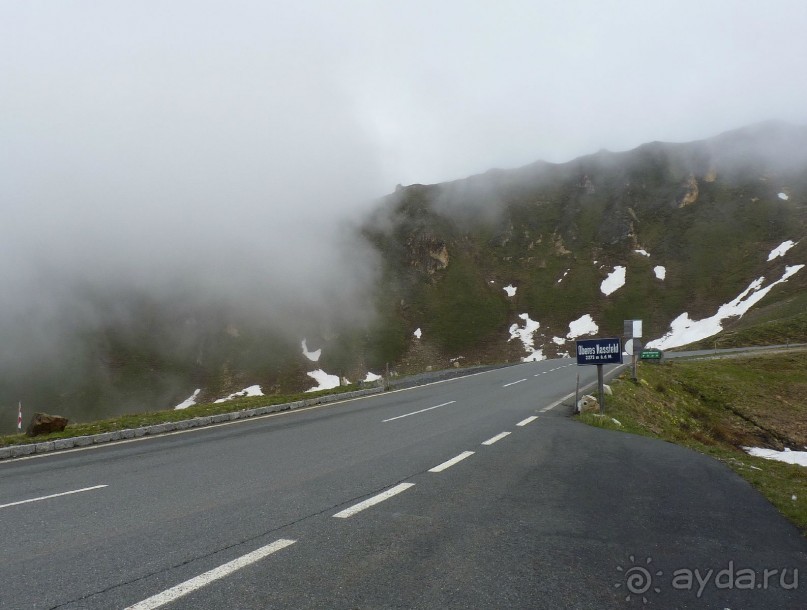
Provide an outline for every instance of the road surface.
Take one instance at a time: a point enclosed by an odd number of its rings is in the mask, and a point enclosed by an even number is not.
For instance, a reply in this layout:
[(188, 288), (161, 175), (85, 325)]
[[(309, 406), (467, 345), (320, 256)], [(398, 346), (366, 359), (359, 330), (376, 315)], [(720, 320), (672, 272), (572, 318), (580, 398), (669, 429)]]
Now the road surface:
[(574, 389), (578, 371), (586, 383), (596, 378), (596, 367), (577, 367), (572, 360), (552, 360), (514, 366), (397, 392), (164, 436), (0, 463), (0, 609), (229, 608), (793, 608), (807, 608), (807, 542), (762, 496), (720, 463), (668, 443), (589, 427), (572, 420), (560, 400)]

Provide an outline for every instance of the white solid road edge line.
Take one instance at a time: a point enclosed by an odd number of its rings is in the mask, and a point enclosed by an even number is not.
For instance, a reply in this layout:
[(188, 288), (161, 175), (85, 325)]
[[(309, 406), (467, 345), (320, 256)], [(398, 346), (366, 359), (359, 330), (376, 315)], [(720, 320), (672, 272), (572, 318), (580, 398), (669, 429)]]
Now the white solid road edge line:
[(383, 420), (382, 419), (382, 423), (384, 423), (395, 420), (403, 418), (428, 411), (445, 406), (456, 403), (456, 401), (450, 401), (445, 403), (413, 412), (398, 416)]
[(517, 426), (523, 427), (539, 418), (537, 417), (539, 416), (530, 416), (523, 420), (518, 423), (517, 422)]
[(340, 518), (348, 518), (363, 510), (388, 499), (400, 493), (413, 486), (415, 483), (401, 483), (377, 495), (333, 515), (333, 517)]
[(482, 445), (491, 445), (507, 436), (511, 434), (508, 430), (507, 432), (503, 432), (483, 442)]
[(472, 451), (466, 451), (453, 458), (441, 464), (430, 469), (428, 472), (437, 473), (441, 472), (461, 461), (469, 457), (475, 453)]
[(104, 488), (109, 486), (104, 484), (85, 488), (38, 497), (10, 503), (0, 505), (0, 509), (23, 504), (49, 499), (57, 497), (70, 495), (79, 493)]
[(153, 596), (126, 608), (125, 610), (150, 610), (160, 607), (207, 585), (255, 562), (275, 552), (294, 544), (296, 540), (280, 539), (272, 543), (184, 582)]

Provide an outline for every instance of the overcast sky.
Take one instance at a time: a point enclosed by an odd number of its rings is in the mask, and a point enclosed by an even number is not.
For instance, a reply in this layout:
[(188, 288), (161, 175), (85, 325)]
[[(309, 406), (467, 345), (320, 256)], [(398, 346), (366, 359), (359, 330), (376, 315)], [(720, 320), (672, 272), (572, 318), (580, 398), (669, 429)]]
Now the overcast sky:
[(368, 274), (360, 259), (333, 255), (338, 221), (361, 215), (374, 198), (392, 191), (397, 183), (433, 183), (501, 167), (516, 167), (538, 160), (563, 161), (601, 149), (624, 150), (652, 140), (687, 141), (769, 118), (807, 124), (807, 2), (800, 0), (521, 2), (464, 0), (301, 2), (171, 0), (106, 2), (6, 0), (0, 4), (0, 278), (5, 308), (25, 295), (43, 298), (40, 270), (69, 279), (155, 283), (174, 281), (166, 270), (191, 274), (192, 281), (234, 291), (259, 283), (294, 298), (328, 282), (352, 289), (351, 278)]

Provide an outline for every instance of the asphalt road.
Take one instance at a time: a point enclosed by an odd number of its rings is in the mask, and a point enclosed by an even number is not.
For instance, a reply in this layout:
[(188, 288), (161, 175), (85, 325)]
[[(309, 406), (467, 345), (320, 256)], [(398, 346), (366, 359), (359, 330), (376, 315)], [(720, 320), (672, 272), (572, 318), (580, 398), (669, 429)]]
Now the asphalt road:
[(553, 360), (505, 368), (418, 388), (165, 436), (0, 463), (0, 608), (548, 608), (807, 608), (807, 542), (756, 491), (719, 463), (669, 443), (592, 428), (571, 420), (564, 405), (546, 409), (573, 391), (578, 371), (585, 382), (595, 379), (595, 367), (578, 367), (570, 360)]

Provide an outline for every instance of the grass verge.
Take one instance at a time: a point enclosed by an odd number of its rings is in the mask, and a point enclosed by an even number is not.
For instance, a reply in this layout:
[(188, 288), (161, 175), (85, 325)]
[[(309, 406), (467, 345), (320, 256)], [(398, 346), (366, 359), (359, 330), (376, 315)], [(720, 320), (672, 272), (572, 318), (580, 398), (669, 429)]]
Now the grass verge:
[(767, 497), (781, 513), (795, 524), (807, 535), (807, 468), (750, 456), (741, 448), (751, 446), (781, 449), (804, 450), (807, 440), (807, 351), (792, 351), (778, 354), (761, 354), (705, 361), (675, 361), (663, 364), (639, 364), (639, 383), (633, 383), (626, 373), (612, 383), (613, 395), (607, 400), (606, 417), (583, 413), (579, 419), (590, 425), (667, 440), (709, 455), (725, 463)]
[(236, 399), (220, 403), (207, 403), (195, 405), (182, 410), (165, 410), (124, 415), (108, 419), (84, 423), (69, 423), (64, 431), (32, 437), (22, 434), (0, 436), (0, 447), (32, 443), (36, 443), (134, 428), (207, 416), (311, 399), (327, 395), (339, 394), (360, 389), (357, 385), (349, 385), (328, 390), (286, 395), (259, 396)]

